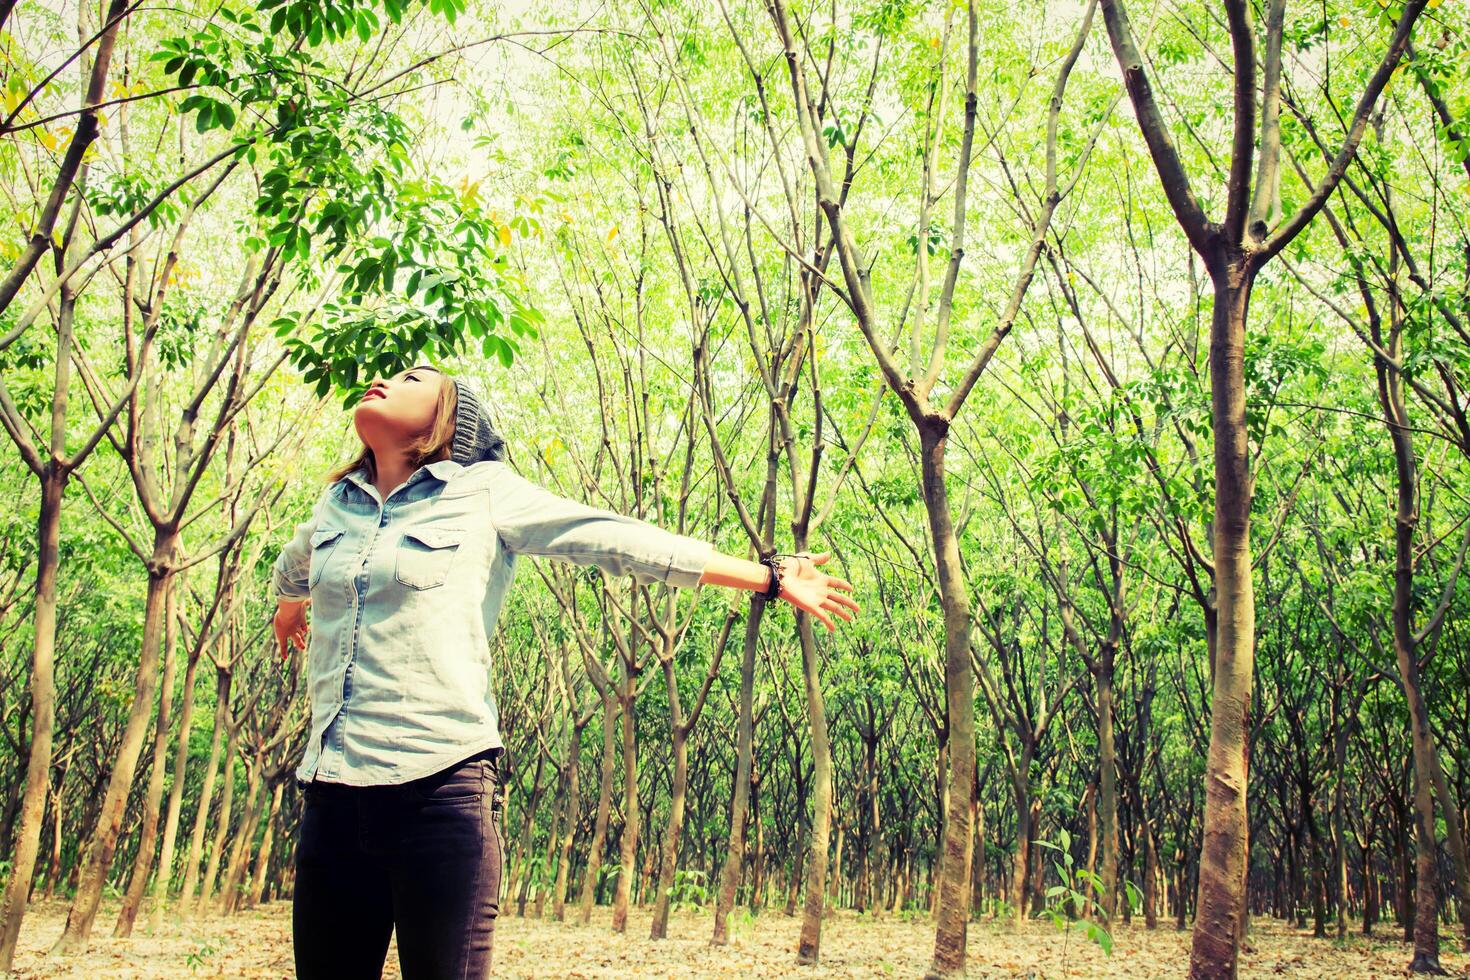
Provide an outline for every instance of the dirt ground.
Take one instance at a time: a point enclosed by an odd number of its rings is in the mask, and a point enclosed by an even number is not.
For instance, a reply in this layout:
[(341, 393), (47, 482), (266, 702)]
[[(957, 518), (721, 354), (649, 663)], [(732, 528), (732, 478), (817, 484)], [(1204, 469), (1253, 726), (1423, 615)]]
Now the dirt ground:
[[(598, 909), (589, 928), (506, 916), (496, 925), (495, 972), (496, 977), (671, 978), (739, 976), (830, 977), (915, 977), (922, 973), (931, 950), (932, 928), (927, 921), (892, 917), (871, 919), (840, 912), (824, 923), (822, 964), (815, 968), (798, 968), (793, 961), (800, 921), (775, 914), (732, 920), (732, 945), (718, 950), (708, 947), (709, 915), (688, 910), (674, 914), (667, 942), (648, 941), (649, 911), (635, 910), (625, 937), (610, 933), (608, 909)], [(166, 923), (156, 936), (143, 927), (126, 941), (111, 938), (116, 903), (104, 903), (95, 937), (87, 953), (58, 961), (45, 961), (44, 953), (63, 927), (66, 905), (54, 901), (27, 915), (15, 977), (28, 978), (292, 977), (290, 904), (274, 903), (236, 917)], [(1034, 922), (1019, 936), (989, 921), (971, 925), (969, 948), (971, 977), (1016, 980), (1183, 977), (1189, 937), (1166, 926), (1156, 932), (1120, 927), (1111, 958), (1077, 932), (1065, 936), (1048, 922)], [(1392, 939), (1351, 937), (1345, 948), (1285, 929), (1271, 921), (1256, 921), (1241, 969), (1242, 978), (1293, 978), (1299, 980), (1398, 978), (1409, 960), (1408, 947)], [(1446, 950), (1441, 961), (1452, 975), (1470, 980), (1470, 955)], [(384, 977), (399, 977), (395, 951), (390, 949)]]

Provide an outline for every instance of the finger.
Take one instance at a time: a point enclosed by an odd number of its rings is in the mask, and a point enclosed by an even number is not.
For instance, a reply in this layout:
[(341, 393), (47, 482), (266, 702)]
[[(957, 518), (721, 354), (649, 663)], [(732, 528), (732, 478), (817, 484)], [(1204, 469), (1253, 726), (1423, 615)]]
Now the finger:
[(837, 618), (845, 622), (849, 622), (853, 620), (853, 615), (846, 610), (833, 608), (829, 611)]
[(829, 588), (842, 589), (848, 591), (854, 591), (854, 586), (845, 579), (829, 576), (827, 578), (827, 584)]
[(829, 596), (823, 602), (822, 607), (843, 619), (850, 621), (852, 618), (852, 612), (838, 601), (840, 597), (836, 596)]
[(853, 610), (857, 610), (861, 607), (852, 597), (836, 592), (831, 592), (828, 597), (830, 601), (837, 603)]
[(831, 557), (829, 552), (823, 552), (815, 555), (808, 555), (809, 560), (815, 565), (825, 564)]

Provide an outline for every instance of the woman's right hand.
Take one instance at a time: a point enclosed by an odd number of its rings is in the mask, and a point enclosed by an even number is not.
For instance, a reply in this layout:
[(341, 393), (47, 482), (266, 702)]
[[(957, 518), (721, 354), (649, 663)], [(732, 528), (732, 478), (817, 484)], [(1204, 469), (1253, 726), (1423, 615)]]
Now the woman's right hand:
[(307, 648), (308, 626), (306, 610), (310, 599), (290, 600), (280, 597), (274, 619), (274, 630), (282, 662), (287, 661), (289, 654), (288, 644), (292, 644), (302, 651)]

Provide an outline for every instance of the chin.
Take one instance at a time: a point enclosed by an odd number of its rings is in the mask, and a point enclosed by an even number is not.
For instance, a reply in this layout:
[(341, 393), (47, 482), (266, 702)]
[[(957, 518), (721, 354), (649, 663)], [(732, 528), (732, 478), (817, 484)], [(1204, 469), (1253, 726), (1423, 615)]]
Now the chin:
[(353, 411), (353, 423), (358, 436), (366, 443), (372, 437), (381, 434), (386, 427), (387, 420), (381, 411), (381, 399), (376, 398), (363, 403), (359, 403)]

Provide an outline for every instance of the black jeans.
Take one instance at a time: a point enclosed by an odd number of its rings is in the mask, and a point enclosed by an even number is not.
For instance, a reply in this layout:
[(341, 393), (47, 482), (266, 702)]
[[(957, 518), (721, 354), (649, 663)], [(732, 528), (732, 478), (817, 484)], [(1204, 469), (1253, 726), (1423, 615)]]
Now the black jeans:
[(426, 777), (402, 785), (359, 787), (320, 782), (304, 784), (305, 807), (296, 854), (296, 874), (293, 901), (293, 940), (297, 975), (304, 980), (376, 980), (380, 977), (391, 937), (396, 927), (399, 960), (404, 980), (477, 980), (489, 974), (494, 923), (498, 912), (503, 851), (495, 795), (495, 761), (489, 750)]

